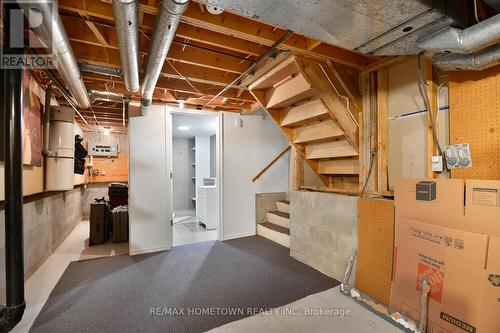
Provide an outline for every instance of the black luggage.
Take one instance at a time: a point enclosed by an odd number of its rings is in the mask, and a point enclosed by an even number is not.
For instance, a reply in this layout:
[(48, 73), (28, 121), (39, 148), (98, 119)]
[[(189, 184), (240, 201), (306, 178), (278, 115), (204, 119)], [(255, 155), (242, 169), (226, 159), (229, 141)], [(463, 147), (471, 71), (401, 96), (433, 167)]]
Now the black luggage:
[(112, 232), (112, 242), (121, 242), (128, 241), (129, 230), (128, 221), (128, 206), (120, 206), (113, 209), (112, 214), (113, 227)]
[(109, 237), (109, 209), (108, 205), (104, 199), (96, 199), (95, 202), (90, 204), (90, 225), (89, 246), (105, 243)]
[(109, 185), (108, 190), (108, 194), (111, 207), (114, 208), (123, 205), (128, 205), (128, 186), (125, 184), (117, 183), (113, 183)]

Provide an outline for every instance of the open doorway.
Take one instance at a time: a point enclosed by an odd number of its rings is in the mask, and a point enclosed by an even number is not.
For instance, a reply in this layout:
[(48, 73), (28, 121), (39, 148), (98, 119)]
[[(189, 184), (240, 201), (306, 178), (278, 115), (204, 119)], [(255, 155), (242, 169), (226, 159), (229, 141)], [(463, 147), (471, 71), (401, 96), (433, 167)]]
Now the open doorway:
[(176, 246), (194, 243), (217, 240), (220, 234), (219, 211), (219, 187), (218, 174), (219, 116), (208, 116), (196, 114), (189, 115), (172, 113), (172, 189), (173, 193), (172, 246)]

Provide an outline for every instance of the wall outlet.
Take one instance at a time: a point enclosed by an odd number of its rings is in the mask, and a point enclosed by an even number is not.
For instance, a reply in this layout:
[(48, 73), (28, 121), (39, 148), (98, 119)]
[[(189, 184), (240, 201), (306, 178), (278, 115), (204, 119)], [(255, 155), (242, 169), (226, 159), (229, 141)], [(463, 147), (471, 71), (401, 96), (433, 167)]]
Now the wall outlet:
[(432, 171), (435, 172), (442, 172), (443, 170), (443, 160), (442, 156), (432, 156)]

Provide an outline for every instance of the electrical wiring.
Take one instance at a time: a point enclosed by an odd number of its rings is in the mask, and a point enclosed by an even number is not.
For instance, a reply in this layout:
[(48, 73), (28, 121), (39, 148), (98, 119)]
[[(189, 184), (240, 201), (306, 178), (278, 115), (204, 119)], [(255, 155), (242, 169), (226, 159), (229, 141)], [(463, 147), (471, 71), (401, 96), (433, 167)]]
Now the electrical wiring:
[(366, 189), (366, 187), (371, 176), (372, 171), (375, 157), (377, 154), (377, 150), (375, 149), (373, 149), (371, 153), (370, 165), (369, 169), (368, 174), (361, 192), (360, 193), (360, 197), (362, 197)]
[(422, 57), (418, 56), (417, 61), (418, 75), (419, 81), (418, 88), (419, 86), (419, 91), (424, 101), (425, 107), (430, 114), (429, 118), (431, 123), (431, 129), (434, 141), (434, 143), (437, 148), (439, 155), (443, 156), (443, 151), (439, 142), (435, 126), (434, 118), (432, 116), (431, 111), (431, 107), (429, 99), (427, 92), (427, 84), (425, 83), (424, 76), (421, 64), (421, 58)]

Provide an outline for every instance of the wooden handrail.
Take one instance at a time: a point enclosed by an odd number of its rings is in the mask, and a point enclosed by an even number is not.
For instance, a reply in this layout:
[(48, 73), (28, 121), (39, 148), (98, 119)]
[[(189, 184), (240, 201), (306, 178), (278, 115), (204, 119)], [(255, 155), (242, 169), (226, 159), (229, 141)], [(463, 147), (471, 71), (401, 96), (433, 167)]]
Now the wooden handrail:
[(289, 150), (291, 149), (291, 146), (288, 146), (275, 158), (265, 167), (252, 179), (252, 182), (254, 182), (259, 178), (277, 161)]

